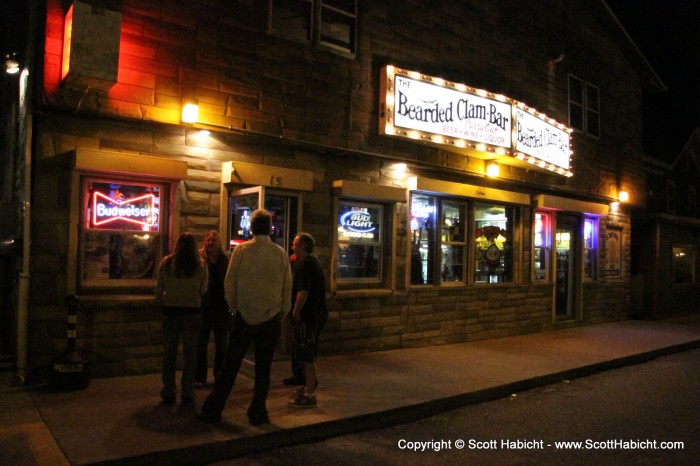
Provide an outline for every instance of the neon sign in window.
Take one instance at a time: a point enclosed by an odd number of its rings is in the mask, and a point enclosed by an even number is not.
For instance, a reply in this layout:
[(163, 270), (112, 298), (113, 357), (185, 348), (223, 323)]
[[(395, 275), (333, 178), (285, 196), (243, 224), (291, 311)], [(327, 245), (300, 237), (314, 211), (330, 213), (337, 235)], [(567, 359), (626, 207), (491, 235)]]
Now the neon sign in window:
[(160, 205), (160, 187), (152, 185), (120, 184), (101, 182), (93, 182), (88, 185), (89, 199), (87, 222), (88, 228), (94, 230), (109, 230), (155, 232), (159, 231)]

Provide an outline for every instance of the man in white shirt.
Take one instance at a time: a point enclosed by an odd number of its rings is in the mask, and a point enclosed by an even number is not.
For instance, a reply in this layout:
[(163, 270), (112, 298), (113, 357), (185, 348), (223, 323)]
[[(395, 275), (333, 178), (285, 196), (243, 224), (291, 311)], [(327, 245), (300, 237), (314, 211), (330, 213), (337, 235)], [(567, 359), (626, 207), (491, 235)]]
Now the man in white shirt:
[(205, 401), (200, 414), (200, 419), (209, 422), (219, 421), (227, 399), (233, 387), (243, 359), (251, 342), (255, 345), (255, 381), (253, 398), (247, 412), (249, 421), (253, 426), (269, 423), (266, 401), (270, 386), (270, 375), (274, 349), (281, 333), (281, 316), (290, 309), (292, 277), (289, 259), (285, 251), (271, 240), (272, 216), (263, 209), (254, 211), (251, 217), (251, 228), (254, 238), (237, 246), (233, 251), (224, 283), (226, 299), (234, 319), (226, 357), (220, 372), (216, 377), (214, 388)]

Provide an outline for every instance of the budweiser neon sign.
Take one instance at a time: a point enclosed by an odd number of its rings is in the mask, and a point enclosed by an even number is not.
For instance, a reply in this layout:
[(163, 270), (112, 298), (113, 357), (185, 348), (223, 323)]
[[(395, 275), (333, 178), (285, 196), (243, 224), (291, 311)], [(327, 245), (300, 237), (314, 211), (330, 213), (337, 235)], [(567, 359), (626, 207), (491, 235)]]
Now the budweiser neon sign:
[(102, 226), (113, 222), (124, 221), (145, 227), (150, 227), (154, 225), (156, 216), (155, 197), (153, 194), (147, 194), (124, 200), (119, 200), (113, 199), (101, 192), (95, 191), (93, 195), (93, 215), (92, 222), (94, 226)]

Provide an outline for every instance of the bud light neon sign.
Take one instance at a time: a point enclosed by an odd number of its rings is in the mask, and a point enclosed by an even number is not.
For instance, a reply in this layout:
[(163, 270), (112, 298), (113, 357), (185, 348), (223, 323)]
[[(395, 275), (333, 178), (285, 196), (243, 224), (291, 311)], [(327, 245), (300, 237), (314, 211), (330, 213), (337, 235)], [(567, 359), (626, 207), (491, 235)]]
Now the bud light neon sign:
[(375, 240), (378, 233), (378, 225), (376, 220), (377, 212), (374, 212), (375, 209), (370, 209), (366, 207), (352, 206), (344, 206), (346, 209), (342, 209), (339, 218), (339, 238), (352, 239)]

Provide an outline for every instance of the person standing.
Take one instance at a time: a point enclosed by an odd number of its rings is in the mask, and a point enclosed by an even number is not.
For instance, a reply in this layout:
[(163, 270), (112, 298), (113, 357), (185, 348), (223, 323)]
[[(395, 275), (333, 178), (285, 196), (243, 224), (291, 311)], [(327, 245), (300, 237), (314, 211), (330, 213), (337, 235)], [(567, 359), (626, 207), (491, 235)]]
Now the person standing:
[(207, 422), (219, 421), (227, 399), (233, 387), (247, 349), (253, 342), (255, 350), (255, 379), (252, 399), (247, 410), (248, 421), (253, 425), (270, 423), (266, 403), (270, 385), (270, 376), (274, 350), (281, 333), (281, 316), (291, 305), (291, 271), (289, 259), (285, 251), (271, 240), (272, 216), (266, 211), (261, 209), (253, 212), (250, 222), (253, 239), (237, 246), (233, 252), (224, 282), (225, 296), (234, 317), (230, 337), (230, 342), (223, 365), (215, 381), (214, 387), (206, 399), (199, 415), (200, 419)]
[[(292, 375), (282, 380), (284, 385), (305, 385), (303, 363), (298, 357), (295, 350), (293, 342), (293, 332), (294, 326), (291, 308), (283, 321), (283, 333), (286, 337), (285, 344), (288, 349), (290, 356), (291, 369)], [(293, 253), (290, 257), (290, 261), (292, 269), (293, 278), (294, 276), (297, 260), (297, 256)]]
[(187, 232), (178, 237), (173, 253), (162, 260), (158, 268), (155, 292), (156, 301), (162, 305), (162, 327), (164, 350), (162, 365), (162, 380), (163, 386), (160, 394), (164, 404), (169, 405), (175, 403), (177, 394), (176, 379), (178, 345), (181, 335), (183, 343), (183, 367), (181, 379), (181, 404), (192, 404), (194, 400), (194, 383), (196, 360), (196, 344), (201, 325), (201, 298), (207, 292), (208, 270), (197, 251), (194, 237)]
[(207, 292), (203, 299), (202, 312), (202, 324), (197, 343), (197, 368), (195, 378), (195, 386), (203, 386), (207, 383), (208, 361), (208, 347), (211, 334), (213, 333), (215, 346), (213, 372), (215, 379), (222, 365), (228, 343), (231, 317), (224, 293), (224, 280), (228, 265), (228, 255), (223, 251), (220, 235), (216, 230), (210, 230), (205, 236), (203, 246), (200, 250), (200, 255), (208, 267), (208, 274), (209, 278)]
[(319, 337), (328, 317), (328, 313), (325, 299), (325, 279), (322, 267), (317, 257), (313, 254), (315, 242), (312, 235), (302, 232), (297, 235), (293, 242), (293, 249), (296, 259), (293, 281), (292, 296), (293, 308), (291, 314), (294, 326), (293, 336), (294, 356), (303, 363), (303, 367), (305, 386), (296, 391), (288, 402), (288, 406), (294, 408), (316, 408), (317, 368), (315, 359), (318, 351)]

